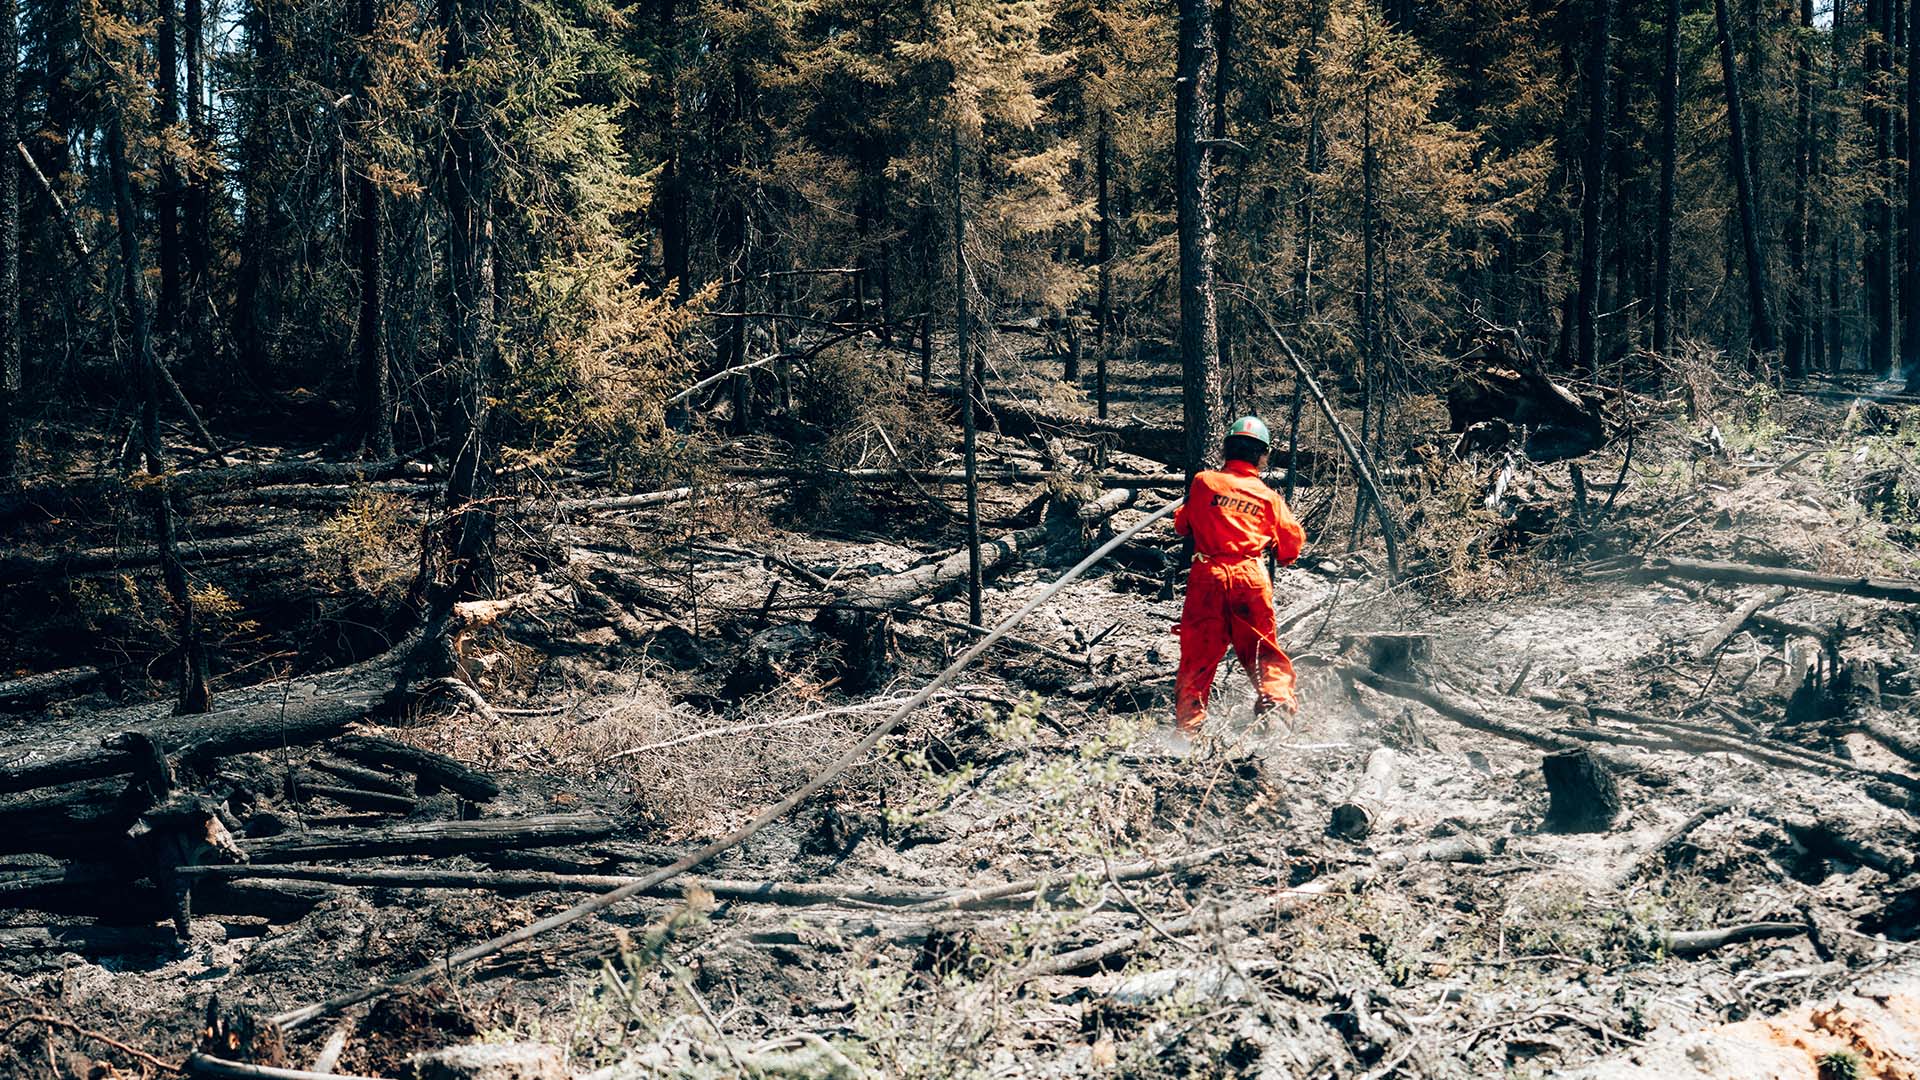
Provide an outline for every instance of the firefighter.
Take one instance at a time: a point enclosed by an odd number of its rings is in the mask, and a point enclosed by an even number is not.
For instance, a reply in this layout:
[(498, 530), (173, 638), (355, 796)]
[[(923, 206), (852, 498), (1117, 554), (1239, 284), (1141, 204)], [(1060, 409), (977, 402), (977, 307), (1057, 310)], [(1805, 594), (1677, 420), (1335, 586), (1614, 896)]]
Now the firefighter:
[(1223, 443), (1224, 468), (1199, 472), (1192, 481), (1185, 504), (1175, 515), (1175, 532), (1193, 539), (1193, 556), (1178, 632), (1180, 647), (1176, 700), (1176, 726), (1185, 743), (1201, 735), (1216, 670), (1230, 644), (1257, 690), (1256, 722), (1265, 721), (1276, 708), (1296, 715), (1295, 678), (1290, 659), (1277, 643), (1272, 585), (1263, 559), (1270, 550), (1280, 564), (1292, 564), (1303, 548), (1304, 532), (1281, 497), (1259, 478), (1267, 463), (1271, 438), (1266, 425), (1257, 416), (1245, 416), (1233, 423)]

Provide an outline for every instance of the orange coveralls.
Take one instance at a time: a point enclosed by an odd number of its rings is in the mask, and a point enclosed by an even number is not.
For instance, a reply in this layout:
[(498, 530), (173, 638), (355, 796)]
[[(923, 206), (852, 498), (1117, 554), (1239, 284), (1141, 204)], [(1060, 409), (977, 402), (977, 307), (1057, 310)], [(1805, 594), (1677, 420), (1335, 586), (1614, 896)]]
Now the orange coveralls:
[(1290, 659), (1277, 643), (1272, 586), (1261, 556), (1271, 547), (1281, 564), (1291, 564), (1303, 550), (1304, 532), (1281, 497), (1261, 480), (1253, 464), (1231, 459), (1222, 470), (1201, 472), (1193, 479), (1185, 505), (1175, 513), (1175, 531), (1194, 538), (1195, 553), (1177, 633), (1181, 642), (1176, 697), (1176, 725), (1191, 736), (1201, 729), (1218, 665), (1230, 643), (1264, 701), (1293, 705), (1295, 677)]

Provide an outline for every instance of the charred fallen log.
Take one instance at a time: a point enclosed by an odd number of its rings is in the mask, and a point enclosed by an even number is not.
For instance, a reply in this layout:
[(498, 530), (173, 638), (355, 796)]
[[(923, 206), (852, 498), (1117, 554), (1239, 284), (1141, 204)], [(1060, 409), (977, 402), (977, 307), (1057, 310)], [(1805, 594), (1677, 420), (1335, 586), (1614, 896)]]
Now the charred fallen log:
[(33, 708), (84, 692), (105, 677), (98, 667), (81, 666), (0, 682), (0, 711)]
[(1920, 605), (1920, 582), (1914, 582), (1862, 576), (1832, 575), (1800, 570), (1675, 557), (1649, 559), (1643, 565), (1644, 572), (1657, 576), (1713, 582), (1772, 585)]
[(497, 780), (448, 756), (381, 737), (355, 735), (336, 739), (327, 744), (330, 752), (364, 765), (388, 768), (418, 777), (418, 791), (426, 796), (445, 789), (475, 802), (485, 802), (497, 796), (501, 790)]
[(1489, 425), (1526, 431), (1524, 453), (1535, 461), (1550, 462), (1578, 456), (1604, 445), (1605, 433), (1599, 402), (1583, 398), (1549, 377), (1525, 356), (1517, 356), (1506, 335), (1491, 332), (1478, 343), (1483, 355), (1480, 367), (1462, 372), (1446, 393), (1450, 431), (1466, 434), (1486, 431)]
[[(846, 685), (857, 691), (883, 682), (892, 666), (890, 637), (885, 612), (917, 600), (949, 593), (965, 586), (969, 571), (969, 553), (964, 547), (942, 559), (896, 574), (869, 580), (856, 585), (819, 612), (813, 625), (842, 642)], [(1045, 544), (1052, 531), (1044, 526), (1008, 534), (980, 544), (982, 577), (993, 575), (1016, 562), (1023, 553)]]
[[(178, 495), (194, 495), (272, 485), (357, 483), (431, 474), (429, 466), (399, 458), (378, 462), (285, 461), (174, 473), (164, 480), (169, 491)], [(0, 528), (23, 521), (54, 519), (99, 506), (127, 495), (132, 490), (125, 479), (116, 478), (32, 487), (0, 497)]]
[[(322, 741), (343, 731), (348, 725), (384, 708), (394, 693), (394, 671), (379, 668), (352, 685), (329, 688), (323, 694), (309, 686), (310, 696), (289, 696), (285, 701), (251, 704), (196, 716), (164, 717), (141, 728), (167, 754), (189, 751), (196, 756), (212, 757)], [(136, 770), (140, 758), (130, 750), (77, 744), (56, 752), (33, 751), (14, 757), (10, 767), (0, 774), (0, 793), (16, 793), (61, 784), (125, 774)]]
[[(54, 576), (72, 577), (147, 568), (161, 564), (161, 555), (151, 545), (132, 548), (107, 547), (34, 555), (15, 552), (0, 556), (0, 586)], [(280, 529), (261, 533), (181, 543), (178, 550), (183, 565), (254, 556), (280, 551), (299, 551), (307, 533), (299, 529)]]
[(619, 830), (616, 820), (597, 814), (584, 813), (463, 821), (412, 822), (377, 828), (352, 828), (317, 830), (241, 841), (239, 846), (253, 865), (350, 859), (397, 855), (444, 855), (511, 847), (522, 848), (565, 845), (605, 839)]
[(1386, 822), (1388, 813), (1387, 802), (1393, 790), (1398, 756), (1392, 748), (1378, 747), (1369, 754), (1362, 775), (1346, 799), (1333, 809), (1327, 831), (1329, 835), (1350, 840), (1359, 840), (1368, 837)]

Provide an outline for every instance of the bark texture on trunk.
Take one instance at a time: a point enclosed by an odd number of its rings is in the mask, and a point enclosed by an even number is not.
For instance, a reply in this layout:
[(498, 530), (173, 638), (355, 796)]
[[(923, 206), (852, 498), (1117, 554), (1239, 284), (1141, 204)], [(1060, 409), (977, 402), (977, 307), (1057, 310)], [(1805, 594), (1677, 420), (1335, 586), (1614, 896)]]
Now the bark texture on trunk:
[(1748, 147), (1742, 94), (1726, 0), (1716, 0), (1720, 53), (1729, 124), (1729, 167), (1733, 174), (1737, 195), (1750, 310), (1750, 347), (1757, 352), (1772, 352), (1777, 345), (1772, 318), (1768, 270), (1761, 235), (1751, 157)]
[(1577, 322), (1579, 368), (1590, 373), (1597, 370), (1600, 275), (1605, 169), (1607, 151), (1610, 69), (1610, 36), (1614, 0), (1595, 0), (1587, 60), (1588, 112), (1584, 150)]
[(1096, 179), (1098, 286), (1095, 326), (1096, 354), (1096, 405), (1098, 418), (1105, 419), (1108, 413), (1108, 371), (1113, 342), (1111, 330), (1111, 303), (1112, 291), (1111, 262), (1113, 257), (1111, 220), (1112, 204), (1110, 192), (1111, 154), (1110, 117), (1103, 114), (1096, 144)]
[[(483, 505), (491, 486), (492, 463), (490, 394), (498, 356), (493, 337), (494, 313), (490, 142), (485, 129), (485, 111), (476, 91), (468, 86), (449, 101), (446, 199), (449, 222), (451, 348), (455, 372), (448, 419), (458, 450), (448, 485), (450, 583), (455, 599), (492, 591), (495, 515)], [(471, 63), (474, 33), (486, 25), (486, 0), (441, 0), (444, 37), (443, 70), (451, 76)]]
[(1909, 381), (1909, 387), (1920, 386), (1920, 178), (1916, 178), (1913, 163), (1920, 162), (1920, 126), (1911, 115), (1911, 110), (1920, 106), (1920, 33), (1913, 21), (1920, 12), (1920, 3), (1909, 3), (1907, 10), (1907, 78), (1906, 97), (1909, 113), (1906, 129), (1905, 150), (1908, 163), (1905, 248), (1903, 281), (1907, 287), (1903, 294), (1901, 367)]
[[(363, 454), (374, 461), (389, 457), (393, 454), (392, 403), (385, 348), (382, 236), (383, 208), (373, 173), (372, 135), (377, 121), (368, 105), (363, 104), (362, 157), (356, 180), (357, 207), (356, 226), (359, 286), (357, 379), (361, 430), (360, 441)], [(361, 36), (362, 101), (373, 81), (372, 64), (373, 35), (377, 26), (378, 0), (358, 0), (356, 32)]]
[(966, 476), (967, 589), (969, 600), (969, 621), (976, 625), (982, 622), (982, 564), (978, 497), (976, 399), (978, 388), (972, 354), (968, 263), (966, 254), (965, 155), (961, 129), (957, 115), (951, 130), (952, 210), (952, 233), (954, 252), (954, 294), (956, 357), (963, 436), (963, 465)]
[[(141, 407), (137, 426), (147, 475), (155, 478), (167, 472), (158, 426), (159, 380), (145, 288), (125, 137), (121, 119), (115, 116), (108, 131), (108, 155), (121, 251), (122, 289), (131, 331), (130, 372)], [(151, 512), (162, 573), (169, 595), (178, 611), (181, 643), (178, 712), (203, 713), (210, 705), (208, 662), (200, 637), (185, 568), (179, 554), (172, 497), (165, 485), (155, 484), (143, 494)]]
[(1176, 172), (1184, 423), (1186, 435), (1186, 468), (1190, 477), (1207, 468), (1224, 432), (1214, 282), (1214, 240), (1210, 214), (1210, 155), (1203, 137), (1204, 112), (1210, 99), (1207, 83), (1214, 63), (1212, 12), (1208, 0), (1180, 0), (1176, 76)]
[(1680, 0), (1665, 0), (1664, 65), (1660, 90), (1661, 154), (1660, 177), (1655, 243), (1656, 264), (1653, 291), (1653, 352), (1665, 355), (1672, 347), (1672, 258), (1676, 176), (1681, 7)]
[(6, 118), (4, 129), (0, 129), (0, 489), (10, 489), (18, 483), (20, 468), (20, 417), (22, 385), (19, 268), (20, 263), (19, 182), (21, 158), (13, 152), (19, 141), (18, 121), (19, 69), (18, 13), (16, 0), (0, 0), (0, 117)]

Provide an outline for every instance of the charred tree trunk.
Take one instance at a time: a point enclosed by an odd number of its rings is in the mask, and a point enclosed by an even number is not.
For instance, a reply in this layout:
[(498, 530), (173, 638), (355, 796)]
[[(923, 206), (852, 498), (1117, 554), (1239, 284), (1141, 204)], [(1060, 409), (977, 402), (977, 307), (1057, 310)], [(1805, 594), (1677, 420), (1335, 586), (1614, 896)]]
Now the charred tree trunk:
[(158, 110), (155, 122), (165, 134), (159, 143), (159, 188), (154, 206), (156, 216), (160, 287), (155, 326), (158, 332), (170, 345), (180, 308), (180, 265), (179, 244), (180, 174), (171, 136), (180, 119), (178, 63), (178, 25), (176, 0), (161, 0), (155, 47)]
[(1729, 166), (1733, 174), (1737, 195), (1750, 308), (1751, 349), (1763, 353), (1773, 351), (1777, 347), (1770, 305), (1771, 292), (1761, 236), (1751, 158), (1748, 146), (1743, 102), (1726, 0), (1716, 0), (1716, 13), (1729, 127)]
[(1621, 809), (1621, 802), (1616, 781), (1604, 763), (1592, 751), (1582, 748), (1553, 753), (1543, 759), (1542, 767), (1550, 795), (1550, 807), (1544, 823), (1547, 830), (1557, 832), (1600, 832), (1609, 828)]
[[(1376, 274), (1378, 257), (1377, 219), (1377, 151), (1374, 135), (1374, 86), (1369, 72), (1362, 99), (1362, 222), (1363, 272), (1361, 298), (1361, 427), (1358, 444), (1365, 451), (1372, 436), (1373, 401), (1378, 360), (1378, 303)], [(1353, 551), (1358, 543), (1359, 527), (1367, 508), (1366, 495), (1357, 492), (1349, 529), (1348, 550)], [(1368, 55), (1361, 61), (1370, 68), (1373, 59)]]
[[(750, 88), (743, 63), (734, 64), (726, 94), (716, 94), (712, 138), (719, 148), (721, 176), (716, 177), (719, 203), (716, 208), (718, 254), (726, 284), (722, 296), (728, 311), (743, 312), (748, 308), (748, 281), (756, 267), (747, 242), (747, 208), (743, 174)], [(747, 329), (744, 314), (727, 319), (720, 341), (720, 363), (723, 370), (741, 368), (746, 362)], [(752, 373), (742, 370), (731, 378), (732, 426), (735, 435), (752, 431)], [(861, 302), (859, 319), (866, 319), (863, 284), (855, 291)], [(864, 269), (854, 277), (857, 282), (864, 282)], [(864, 202), (859, 216), (864, 234)]]
[[(1813, 153), (1811, 123), (1812, 112), (1811, 53), (1809, 44), (1802, 37), (1795, 46), (1795, 177), (1794, 198), (1788, 238), (1791, 275), (1788, 308), (1789, 321), (1783, 341), (1786, 372), (1790, 378), (1801, 378), (1807, 369), (1809, 352), (1809, 312), (1807, 281), (1810, 222), (1810, 189)], [(1801, 0), (1800, 19), (1811, 27), (1812, 0)]]
[(383, 212), (380, 195), (374, 176), (373, 135), (377, 120), (371, 113), (369, 89), (373, 81), (373, 36), (377, 27), (378, 0), (358, 0), (356, 30), (361, 39), (361, 146), (362, 158), (356, 179), (358, 210), (356, 222), (359, 288), (357, 362), (360, 449), (367, 458), (380, 461), (393, 455), (392, 403), (385, 350), (382, 239)]
[(1314, 313), (1314, 272), (1317, 258), (1318, 192), (1317, 176), (1324, 167), (1324, 141), (1320, 111), (1320, 75), (1318, 65), (1318, 50), (1327, 12), (1323, 0), (1310, 0), (1309, 35), (1300, 52), (1298, 64), (1299, 83), (1305, 88), (1309, 113), (1306, 148), (1304, 152), (1303, 187), (1299, 204), (1300, 238), (1295, 284), (1299, 317), (1302, 322), (1310, 320)]
[(1872, 131), (1873, 145), (1872, 185), (1865, 202), (1867, 215), (1864, 278), (1868, 325), (1866, 363), (1868, 371), (1885, 372), (1891, 365), (1893, 354), (1893, 259), (1894, 255), (1892, 114), (1886, 102), (1891, 76), (1890, 43), (1892, 23), (1892, 0), (1869, 0), (1866, 6), (1867, 40), (1863, 86), (1865, 119)]
[(1096, 405), (1098, 418), (1105, 419), (1108, 414), (1108, 367), (1113, 346), (1111, 305), (1112, 293), (1111, 263), (1113, 256), (1112, 239), (1111, 162), (1110, 118), (1103, 113), (1096, 145), (1096, 181), (1098, 286), (1095, 325), (1096, 355)]
[(1909, 3), (1907, 10), (1907, 114), (1905, 148), (1907, 164), (1907, 224), (1904, 259), (1901, 369), (1907, 374), (1909, 388), (1920, 389), (1920, 164), (1920, 117), (1913, 116), (1913, 110), (1920, 107), (1920, 31), (1914, 21), (1920, 12), (1920, 3)]
[(677, 61), (679, 54), (678, 0), (659, 0), (659, 25), (661, 62), (659, 123), (665, 145), (658, 205), (664, 276), (669, 283), (677, 283), (680, 297), (684, 299), (692, 292), (688, 212), (689, 206), (684, 158), (679, 135), (681, 116), (678, 108)]
[[(166, 470), (158, 426), (158, 362), (154, 355), (125, 139), (121, 119), (116, 116), (109, 127), (107, 147), (121, 252), (123, 297), (131, 329), (131, 379), (138, 392), (140, 404), (139, 430), (146, 471), (152, 477), (162, 476)], [(170, 596), (180, 613), (181, 666), (177, 712), (198, 713), (207, 711), (210, 702), (207, 658), (198, 631), (194, 603), (178, 548), (171, 494), (164, 483), (156, 483), (148, 490), (163, 576)]]
[(0, 0), (0, 117), (6, 118), (0, 130), (0, 163), (0, 489), (10, 489), (18, 483), (20, 476), (22, 366), (21, 361), (19, 183), (21, 157), (14, 152), (19, 143), (19, 65), (18, 14), (16, 0)]
[[(1847, 231), (1837, 219), (1831, 230), (1826, 273), (1824, 309), (1824, 365), (1827, 370), (1840, 370), (1847, 353), (1841, 311), (1842, 279)], [(1836, 162), (1840, 159), (1840, 131), (1838, 110), (1842, 101), (1843, 80), (1848, 54), (1846, 43), (1846, 3), (1840, 2), (1833, 5), (1831, 68), (1828, 81), (1829, 106), (1825, 111), (1825, 145), (1833, 150)]]
[(1607, 151), (1610, 69), (1610, 35), (1614, 0), (1595, 0), (1587, 62), (1588, 111), (1584, 151), (1577, 323), (1578, 365), (1583, 372), (1596, 373), (1598, 364), (1598, 334), (1604, 170)]
[[(183, 200), (184, 242), (183, 319), (198, 341), (205, 323), (193, 309), (195, 298), (204, 295), (210, 259), (211, 196), (207, 169), (198, 163), (186, 179)], [(205, 98), (205, 77), (206, 39), (203, 0), (183, 0), (182, 42), (185, 52), (185, 113), (188, 137), (197, 154), (210, 154), (212, 150)]]
[[(492, 591), (495, 515), (484, 504), (491, 486), (492, 462), (490, 394), (497, 361), (495, 343), (491, 197), (492, 166), (483, 105), (476, 90), (465, 87), (449, 99), (449, 142), (445, 189), (448, 218), (450, 269), (450, 339), (454, 377), (448, 421), (458, 450), (448, 483), (448, 546), (451, 598), (479, 595)], [(486, 25), (486, 0), (440, 0), (444, 38), (443, 71), (452, 77), (472, 63), (473, 34)]]
[(1223, 432), (1214, 273), (1214, 242), (1210, 211), (1210, 154), (1203, 139), (1203, 116), (1209, 97), (1206, 84), (1213, 61), (1212, 13), (1208, 0), (1180, 0), (1176, 81), (1176, 172), (1181, 326), (1180, 339), (1183, 370), (1183, 414), (1186, 437), (1186, 468), (1190, 478), (1207, 467)]
[(975, 417), (976, 391), (970, 324), (970, 280), (966, 250), (965, 159), (961, 123), (957, 112), (952, 122), (950, 150), (952, 177), (952, 235), (954, 251), (954, 294), (956, 357), (963, 436), (968, 564), (967, 585), (970, 624), (979, 625), (982, 621), (982, 573), (978, 489), (977, 428)]
[[(1233, 0), (1220, 0), (1214, 24), (1215, 35), (1215, 61), (1208, 134), (1209, 145), (1220, 145), (1227, 133), (1227, 98), (1230, 91), (1231, 59), (1235, 26)], [(1231, 309), (1216, 305), (1215, 343), (1225, 399), (1223, 417), (1252, 410), (1246, 403), (1250, 398), (1246, 381), (1236, 369), (1233, 359)], [(1221, 256), (1216, 245), (1214, 257), (1217, 264)], [(1233, 280), (1231, 267), (1228, 280)]]
[(1660, 93), (1661, 137), (1661, 169), (1655, 243), (1656, 264), (1653, 291), (1653, 352), (1664, 355), (1671, 349), (1672, 258), (1677, 150), (1677, 119), (1680, 70), (1680, 0), (1665, 0), (1664, 63)]

